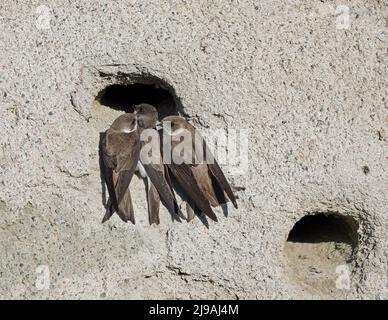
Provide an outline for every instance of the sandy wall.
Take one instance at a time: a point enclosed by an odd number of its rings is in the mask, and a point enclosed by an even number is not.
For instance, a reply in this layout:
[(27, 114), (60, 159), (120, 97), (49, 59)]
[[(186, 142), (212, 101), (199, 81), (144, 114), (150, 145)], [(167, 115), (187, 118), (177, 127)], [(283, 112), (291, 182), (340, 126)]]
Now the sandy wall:
[[(154, 1), (27, 1), (19, 2), (2, 0), (0, 7), (0, 298), (314, 298), (388, 298), (388, 108), (387, 5), (382, 1), (323, 2), (315, 1)], [(228, 218), (219, 213), (220, 221), (207, 228), (197, 219), (188, 224), (172, 222), (166, 210), (161, 211), (161, 226), (148, 226), (143, 182), (135, 178), (132, 185), (137, 221), (135, 226), (122, 223), (117, 216), (101, 225), (104, 212), (98, 154), (99, 135), (120, 112), (94, 101), (107, 86), (115, 84), (129, 85), (135, 83), (156, 84), (171, 94), (176, 109), (198, 128), (243, 129), (249, 131), (248, 166), (240, 172), (229, 165), (222, 166), (232, 184), (239, 189), (239, 210), (230, 209)], [(320, 214), (322, 223), (307, 225), (293, 241), (287, 239), (296, 222), (305, 216)]]

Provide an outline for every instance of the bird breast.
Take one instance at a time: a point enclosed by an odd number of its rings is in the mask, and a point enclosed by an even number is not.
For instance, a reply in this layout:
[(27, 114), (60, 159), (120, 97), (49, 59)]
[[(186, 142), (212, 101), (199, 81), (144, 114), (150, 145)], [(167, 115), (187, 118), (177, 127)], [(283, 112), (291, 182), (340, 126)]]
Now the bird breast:
[(147, 178), (147, 174), (144, 167), (140, 161), (138, 161), (136, 169), (136, 172), (137, 170), (143, 179)]

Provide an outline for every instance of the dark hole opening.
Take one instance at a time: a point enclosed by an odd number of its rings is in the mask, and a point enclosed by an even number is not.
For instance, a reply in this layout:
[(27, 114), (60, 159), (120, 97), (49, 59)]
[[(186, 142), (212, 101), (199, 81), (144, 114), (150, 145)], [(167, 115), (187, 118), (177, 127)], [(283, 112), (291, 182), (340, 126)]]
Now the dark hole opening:
[(341, 242), (351, 244), (354, 248), (358, 243), (358, 234), (357, 236), (358, 223), (353, 218), (336, 214), (329, 214), (317, 213), (319, 214), (305, 216), (295, 224), (293, 228), (290, 232), (287, 241), (293, 242), (308, 243), (333, 242)]
[(127, 112), (133, 112), (133, 106), (142, 103), (147, 103), (156, 107), (158, 111), (160, 119), (169, 115), (177, 115), (179, 114), (178, 110), (177, 99), (170, 91), (162, 88), (155, 84), (148, 84), (136, 83), (129, 85), (123, 85), (119, 84), (111, 85), (104, 89), (97, 97), (97, 101), (101, 104), (116, 110), (121, 110)]

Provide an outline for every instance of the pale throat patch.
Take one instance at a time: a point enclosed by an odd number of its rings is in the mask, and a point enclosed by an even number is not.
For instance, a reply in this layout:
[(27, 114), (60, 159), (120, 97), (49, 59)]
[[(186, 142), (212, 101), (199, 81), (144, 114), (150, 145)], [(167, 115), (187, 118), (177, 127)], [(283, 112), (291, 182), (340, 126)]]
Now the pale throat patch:
[(176, 136), (181, 134), (186, 131), (184, 128), (180, 128), (172, 132), (170, 129), (171, 128), (164, 128), (164, 132), (165, 130), (167, 134), (171, 136)]
[(127, 128), (123, 129), (122, 132), (125, 133), (131, 133), (137, 130), (137, 123), (136, 121), (135, 127), (131, 130), (130, 130)]

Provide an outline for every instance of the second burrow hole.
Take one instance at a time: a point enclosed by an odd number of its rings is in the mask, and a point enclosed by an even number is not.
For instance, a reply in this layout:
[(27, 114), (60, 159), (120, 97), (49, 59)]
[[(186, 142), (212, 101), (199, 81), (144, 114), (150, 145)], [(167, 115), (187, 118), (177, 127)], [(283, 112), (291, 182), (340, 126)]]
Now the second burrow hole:
[(351, 275), (359, 242), (358, 235), (359, 223), (352, 217), (336, 213), (324, 213), (316, 213), (305, 216), (295, 223), (289, 234), (284, 248), (286, 263), (290, 278), (295, 282), (316, 293), (321, 294), (335, 295), (342, 289), (338, 287), (338, 279), (342, 270), (347, 270), (349, 278)]

